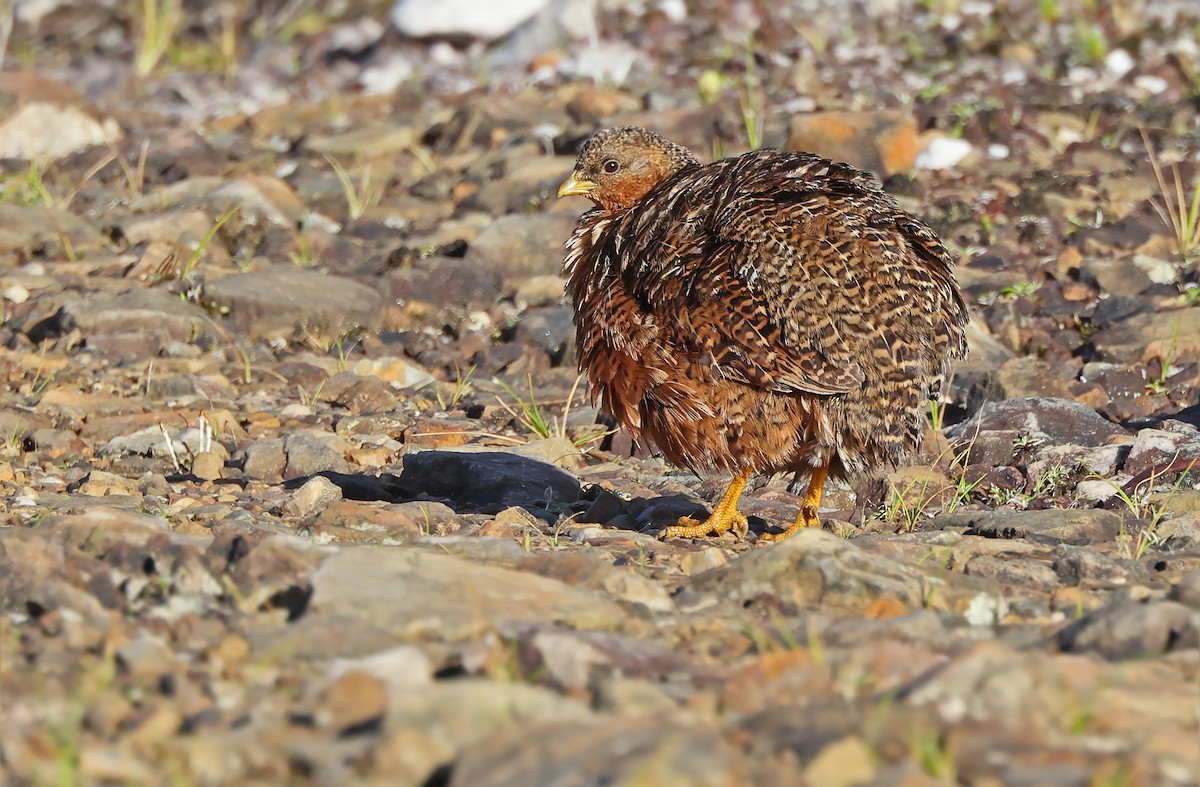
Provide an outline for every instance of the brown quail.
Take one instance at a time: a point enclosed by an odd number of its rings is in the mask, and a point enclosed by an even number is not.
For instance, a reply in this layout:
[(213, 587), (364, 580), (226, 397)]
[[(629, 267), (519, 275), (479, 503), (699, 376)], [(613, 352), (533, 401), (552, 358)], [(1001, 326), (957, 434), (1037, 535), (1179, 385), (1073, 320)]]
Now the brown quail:
[(675, 464), (698, 471), (732, 472), (729, 489), (704, 523), (686, 518), (663, 532), (666, 537), (697, 538), (747, 526), (736, 504), (750, 474), (790, 471), (810, 478), (800, 514), (790, 528), (767, 540), (780, 540), (805, 527), (819, 527), (818, 510), (826, 478), (855, 476), (900, 462), (917, 448), (925, 425), (928, 399), (938, 397), (953, 359), (964, 357), (967, 312), (956, 283), (952, 257), (930, 226), (900, 209), (871, 175), (808, 153), (762, 150), (704, 165), (690, 151), (642, 128), (626, 127), (599, 131), (582, 147), (573, 173), (557, 195), (584, 195), (597, 205), (583, 215), (566, 245), (567, 292), (574, 306), (579, 361), (601, 403), (636, 437), (649, 439)]

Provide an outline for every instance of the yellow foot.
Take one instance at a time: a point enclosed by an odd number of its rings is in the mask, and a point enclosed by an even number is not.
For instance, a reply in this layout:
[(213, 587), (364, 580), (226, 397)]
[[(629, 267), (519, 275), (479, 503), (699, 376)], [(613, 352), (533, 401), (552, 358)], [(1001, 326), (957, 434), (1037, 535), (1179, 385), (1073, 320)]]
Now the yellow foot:
[(682, 517), (677, 525), (667, 527), (660, 534), (660, 538), (702, 538), (710, 534), (719, 535), (730, 530), (734, 530), (744, 537), (748, 529), (746, 517), (737, 511), (737, 501), (750, 475), (746, 472), (734, 477), (726, 491), (710, 516), (702, 522), (689, 517)]
[(726, 516), (719, 519), (716, 510), (712, 515), (702, 522), (690, 517), (682, 517), (676, 525), (665, 528), (661, 533), (661, 538), (685, 538), (692, 539), (705, 537), (711, 535), (718, 536), (723, 533), (731, 530), (737, 533), (740, 537), (744, 537), (748, 530), (748, 523), (745, 516), (735, 511), (732, 516)]
[(811, 528), (820, 528), (821, 524), (815, 512), (807, 512), (802, 510), (792, 525), (785, 530), (779, 533), (765, 533), (760, 536), (760, 540), (766, 542), (779, 542), (792, 536), (804, 529)]
[(793, 524), (781, 533), (773, 534), (763, 534), (759, 540), (766, 542), (778, 542), (790, 537), (803, 529), (810, 528), (821, 528), (818, 516), (819, 507), (828, 470), (826, 466), (814, 470), (799, 513)]

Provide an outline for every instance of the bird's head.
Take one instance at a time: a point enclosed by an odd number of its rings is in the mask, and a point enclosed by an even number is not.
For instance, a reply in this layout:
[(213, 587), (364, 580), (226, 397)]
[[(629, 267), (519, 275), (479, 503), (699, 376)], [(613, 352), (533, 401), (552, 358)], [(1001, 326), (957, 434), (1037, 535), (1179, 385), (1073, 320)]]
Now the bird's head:
[(581, 148), (573, 174), (558, 190), (558, 197), (584, 195), (606, 211), (622, 211), (631, 207), (662, 181), (687, 166), (697, 164), (698, 160), (690, 151), (654, 133), (638, 127), (622, 127), (599, 131)]

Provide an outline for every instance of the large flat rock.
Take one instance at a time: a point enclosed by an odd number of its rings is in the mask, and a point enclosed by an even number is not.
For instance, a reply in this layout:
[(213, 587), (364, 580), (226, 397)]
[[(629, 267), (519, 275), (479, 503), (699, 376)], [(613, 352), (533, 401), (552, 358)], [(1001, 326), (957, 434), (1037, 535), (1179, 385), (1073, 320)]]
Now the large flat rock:
[(615, 626), (625, 617), (621, 607), (598, 594), (538, 575), (472, 563), (462, 559), (411, 548), (346, 548), (326, 561), (314, 574), (310, 614), (365, 618), (392, 633), (398, 641), (461, 641), (483, 633), (505, 622), (555, 622), (575, 627), (604, 629)]
[(688, 587), (693, 591), (718, 593), (744, 603), (763, 595), (773, 595), (799, 606), (821, 604), (839, 608), (865, 609), (875, 602), (887, 598), (910, 609), (921, 607), (923, 598), (921, 577), (917, 572), (892, 559), (864, 551), (846, 540), (820, 530), (805, 530), (772, 547), (747, 553), (728, 563), (698, 575), (691, 580)]
[(235, 274), (217, 279), (206, 285), (205, 297), (228, 311), (229, 317), (237, 327), (255, 339), (286, 335), (300, 329), (308, 329), (326, 334), (336, 334), (357, 327), (369, 327), (376, 324), (383, 305), (383, 298), (376, 290), (347, 278), (299, 269), (281, 269)]

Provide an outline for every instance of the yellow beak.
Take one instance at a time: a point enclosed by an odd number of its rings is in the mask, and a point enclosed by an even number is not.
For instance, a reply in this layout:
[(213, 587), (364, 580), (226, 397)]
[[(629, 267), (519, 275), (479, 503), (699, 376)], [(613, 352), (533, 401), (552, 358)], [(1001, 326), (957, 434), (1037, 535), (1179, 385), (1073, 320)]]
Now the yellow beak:
[(557, 192), (557, 198), (575, 195), (586, 195), (597, 187), (596, 183), (592, 181), (578, 178), (577, 173), (573, 173), (559, 188)]

